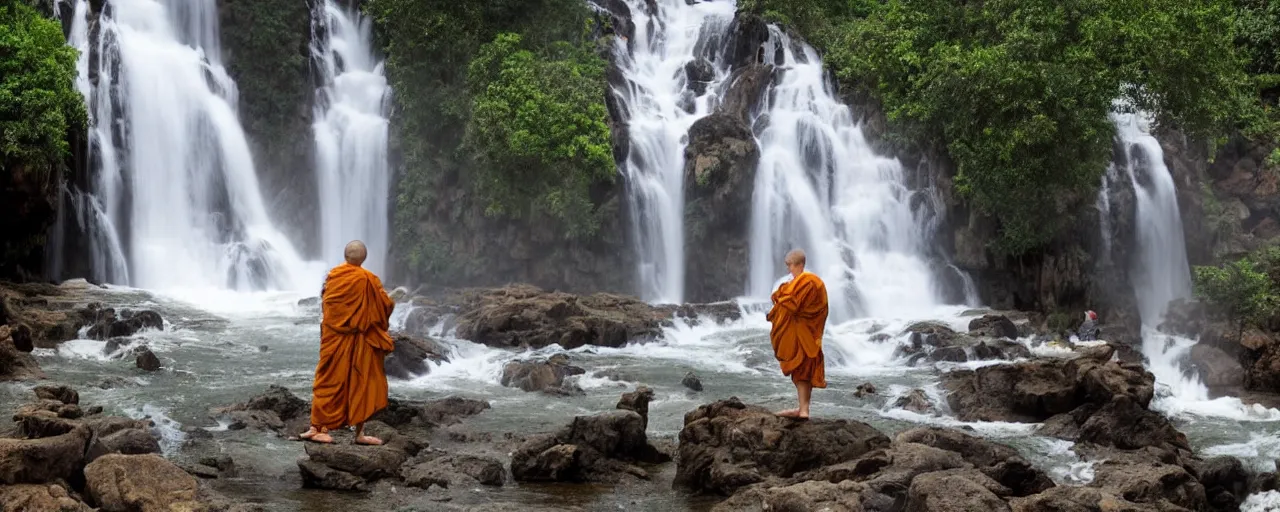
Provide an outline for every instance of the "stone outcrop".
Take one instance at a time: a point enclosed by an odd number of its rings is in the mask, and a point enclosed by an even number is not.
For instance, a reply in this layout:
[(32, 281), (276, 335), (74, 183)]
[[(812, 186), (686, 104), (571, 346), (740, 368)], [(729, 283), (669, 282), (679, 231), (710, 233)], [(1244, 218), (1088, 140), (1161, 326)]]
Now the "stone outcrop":
[(504, 386), (518, 388), (528, 392), (539, 391), (547, 391), (552, 392), (558, 390), (573, 391), (566, 387), (566, 377), (585, 374), (584, 368), (571, 365), (567, 356), (558, 354), (546, 359), (536, 360), (514, 361), (508, 363), (504, 366), (500, 383)]
[(198, 483), (195, 478), (164, 458), (154, 454), (138, 455), (105, 455), (84, 467), (84, 475), (88, 497), (103, 511), (116, 512), (175, 510), (200, 508)]
[(729, 299), (744, 293), (749, 267), (749, 229), (756, 168), (759, 161), (760, 151), (753, 134), (745, 119), (720, 111), (699, 119), (689, 130), (689, 142), (685, 149), (685, 189), (684, 225), (686, 245), (697, 250), (686, 251), (686, 296), (690, 301), (704, 302)]
[(427, 337), (417, 337), (402, 333), (392, 333), (395, 345), (393, 352), (387, 356), (384, 362), (384, 369), (388, 377), (408, 380), (429, 373), (428, 361), (437, 364), (448, 361), (448, 350), (441, 342)]
[(965, 362), (971, 360), (1015, 359), (1030, 358), (1032, 354), (1026, 346), (1011, 340), (1018, 337), (1018, 329), (1008, 318), (1000, 315), (988, 315), (970, 322), (970, 333), (957, 333), (948, 326), (935, 322), (918, 322), (907, 327), (901, 334), (909, 336), (906, 345), (899, 347), (899, 354), (909, 356), (908, 364), (917, 365), (924, 361), (933, 362)]
[(626, 478), (649, 479), (650, 475), (642, 465), (669, 462), (670, 457), (649, 444), (645, 431), (645, 420), (639, 413), (629, 410), (619, 410), (590, 416), (577, 416), (567, 425), (553, 433), (534, 436), (521, 443), (512, 454), (511, 470), (514, 480), (525, 482), (619, 482)]

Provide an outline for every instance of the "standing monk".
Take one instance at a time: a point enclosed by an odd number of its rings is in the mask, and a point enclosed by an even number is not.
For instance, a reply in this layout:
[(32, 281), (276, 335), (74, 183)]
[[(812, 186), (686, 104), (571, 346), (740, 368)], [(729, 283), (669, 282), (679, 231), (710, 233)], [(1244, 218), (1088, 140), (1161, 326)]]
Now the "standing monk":
[(777, 412), (779, 416), (805, 419), (809, 417), (810, 400), (812, 388), (826, 388), (822, 338), (828, 313), (828, 301), (825, 286), (822, 280), (812, 273), (805, 271), (805, 253), (800, 250), (793, 250), (786, 255), (784, 262), (792, 276), (791, 280), (782, 284), (772, 295), (773, 306), (766, 317), (772, 324), (770, 335), (772, 347), (784, 375), (790, 376), (798, 391), (798, 408)]
[(379, 277), (361, 266), (367, 256), (367, 249), (361, 241), (352, 241), (346, 247), (344, 253), (346, 262), (332, 269), (327, 276), (321, 293), (322, 313), (320, 358), (314, 378), (310, 429), (299, 436), (303, 439), (324, 443), (333, 442), (328, 430), (355, 425), (355, 444), (382, 445), (381, 439), (363, 435), (363, 423), (374, 414), (387, 406), (388, 385), (384, 370), (384, 357), (394, 349), (394, 343), (388, 332), (394, 302), (385, 291)]

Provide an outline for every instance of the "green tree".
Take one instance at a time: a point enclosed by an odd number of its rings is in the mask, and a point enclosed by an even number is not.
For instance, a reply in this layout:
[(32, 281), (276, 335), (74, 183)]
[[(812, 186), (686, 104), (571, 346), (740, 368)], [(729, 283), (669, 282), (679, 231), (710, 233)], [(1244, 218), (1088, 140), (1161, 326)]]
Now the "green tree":
[(488, 214), (527, 217), (532, 213), (544, 213), (566, 224), (570, 238), (594, 234), (597, 224), (590, 195), (591, 186), (597, 182), (610, 180), (616, 173), (603, 101), (605, 62), (589, 49), (567, 43), (554, 43), (538, 54), (522, 47), (520, 35), (505, 32), (480, 49), (470, 68), (470, 85), (474, 101), (465, 141), (476, 157), (474, 170), (480, 196), (485, 199)]
[(66, 137), (70, 128), (84, 126), (86, 117), (83, 100), (74, 87), (78, 54), (76, 50), (66, 45), (59, 23), (41, 16), (34, 8), (22, 3), (10, 2), (0, 6), (0, 159), (7, 173), (43, 173), (58, 168), (70, 150)]
[(1194, 268), (1194, 283), (1196, 295), (1203, 300), (1219, 315), (1236, 324), (1239, 336), (1247, 325), (1260, 325), (1275, 314), (1280, 303), (1271, 276), (1264, 272), (1248, 257), (1220, 266), (1199, 266)]
[(993, 0), (974, 2), (889, 0), (866, 17), (845, 20), (828, 46), (828, 61), (842, 80), (868, 88), (884, 105), (891, 121), (905, 134), (946, 147), (956, 166), (956, 189), (978, 209), (998, 220), (1002, 234), (995, 247), (1009, 254), (1020, 254), (1046, 244), (1070, 218), (1071, 210), (1092, 196), (1111, 153), (1112, 126), (1107, 117), (1118, 97), (1196, 135), (1217, 136), (1231, 119), (1236, 92), (1245, 80), (1231, 43), (1231, 5), (1224, 0)]
[(56, 200), (67, 167), (64, 163), (70, 152), (68, 134), (85, 128), (86, 115), (82, 99), (74, 87), (77, 51), (66, 45), (59, 22), (44, 17), (28, 4), (17, 2), (2, 2), (0, 6), (0, 232), (4, 243), (0, 250), (0, 275), (21, 277), (38, 269), (45, 235), (54, 219)]

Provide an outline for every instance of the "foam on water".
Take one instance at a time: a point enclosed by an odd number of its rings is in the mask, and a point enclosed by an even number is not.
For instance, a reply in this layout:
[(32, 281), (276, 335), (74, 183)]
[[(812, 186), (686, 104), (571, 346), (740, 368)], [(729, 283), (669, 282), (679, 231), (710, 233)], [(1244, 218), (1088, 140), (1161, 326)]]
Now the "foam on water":
[(1277, 471), (1277, 462), (1280, 458), (1280, 434), (1274, 432), (1260, 433), (1250, 433), (1248, 441), (1211, 446), (1204, 449), (1204, 453), (1212, 455), (1224, 455), (1237, 457), (1241, 459), (1258, 472), (1272, 472)]
[(1280, 491), (1273, 490), (1248, 496), (1241, 505), (1240, 512), (1274, 512), (1280, 509)]

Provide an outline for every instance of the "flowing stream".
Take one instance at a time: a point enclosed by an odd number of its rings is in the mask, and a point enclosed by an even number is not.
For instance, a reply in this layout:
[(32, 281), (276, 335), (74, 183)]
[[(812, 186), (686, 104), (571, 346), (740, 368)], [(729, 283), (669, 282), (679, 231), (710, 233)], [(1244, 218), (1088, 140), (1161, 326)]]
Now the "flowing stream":
[(323, 75), (323, 83), (317, 95), (314, 129), (316, 146), (321, 212), (321, 245), (328, 260), (337, 261), (341, 255), (337, 253), (347, 242), (357, 239), (364, 241), (370, 251), (365, 267), (380, 274), (386, 270), (386, 256), (389, 246), (389, 226), (390, 168), (388, 162), (388, 108), (391, 90), (384, 73), (384, 63), (374, 55), (371, 22), (354, 9), (349, 9), (332, 0), (325, 0), (317, 9), (314, 20), (313, 58)]

